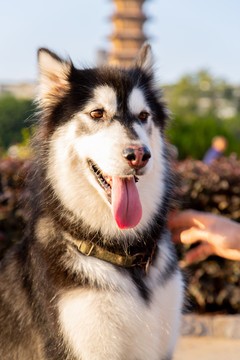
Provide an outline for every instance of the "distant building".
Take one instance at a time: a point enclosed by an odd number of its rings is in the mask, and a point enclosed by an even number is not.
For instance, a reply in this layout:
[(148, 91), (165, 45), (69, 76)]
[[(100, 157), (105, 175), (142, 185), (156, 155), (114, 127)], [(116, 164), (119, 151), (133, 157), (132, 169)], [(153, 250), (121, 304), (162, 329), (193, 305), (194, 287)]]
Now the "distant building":
[(17, 98), (30, 99), (35, 97), (36, 93), (36, 83), (32, 82), (26, 82), (24, 83), (14, 83), (4, 84), (0, 84), (0, 96), (5, 96), (3, 95), (9, 94), (14, 96)]
[(112, 48), (109, 54), (108, 62), (113, 65), (119, 65), (124, 67), (128, 67), (131, 63), (144, 42), (148, 39), (147, 38), (143, 31), (143, 25), (147, 19), (143, 12), (142, 8), (145, 0), (112, 0), (115, 5), (115, 12), (111, 19), (113, 23), (114, 27), (114, 31), (110, 38), (112, 44)]

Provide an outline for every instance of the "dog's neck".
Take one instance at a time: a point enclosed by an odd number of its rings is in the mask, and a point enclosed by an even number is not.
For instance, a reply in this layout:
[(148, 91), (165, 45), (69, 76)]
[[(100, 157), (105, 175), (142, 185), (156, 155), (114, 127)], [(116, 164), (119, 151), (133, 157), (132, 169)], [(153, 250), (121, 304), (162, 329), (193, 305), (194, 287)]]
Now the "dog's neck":
[(63, 231), (66, 235), (67, 240), (82, 254), (86, 256), (92, 256), (120, 267), (127, 268), (139, 267), (144, 269), (147, 274), (148, 270), (154, 258), (157, 246), (158, 238), (153, 241), (149, 241), (142, 235), (143, 241), (139, 242), (139, 237), (136, 237), (136, 241), (131, 245), (132, 239), (127, 247), (122, 245), (117, 239), (111, 239), (111, 244), (106, 244), (103, 236), (100, 232), (94, 233), (89, 232), (83, 233), (81, 224), (74, 224), (65, 219), (55, 219), (54, 220), (61, 233)]
[(47, 196), (47, 201), (43, 202), (48, 205), (42, 209), (44, 213), (52, 219), (61, 233), (65, 233), (68, 239), (75, 248), (77, 248), (80, 253), (86, 256), (92, 256), (120, 267), (129, 268), (140, 267), (147, 273), (150, 266), (154, 259), (157, 252), (157, 244), (162, 234), (165, 230), (165, 224), (159, 208), (159, 210), (153, 219), (152, 224), (142, 232), (135, 232), (134, 238), (130, 236), (123, 241), (119, 241), (119, 239), (112, 238), (106, 241), (106, 237), (101, 234), (101, 232), (92, 232), (89, 228), (85, 232), (80, 219), (80, 221), (71, 221), (74, 217), (67, 209), (61, 209), (62, 206), (56, 197)]

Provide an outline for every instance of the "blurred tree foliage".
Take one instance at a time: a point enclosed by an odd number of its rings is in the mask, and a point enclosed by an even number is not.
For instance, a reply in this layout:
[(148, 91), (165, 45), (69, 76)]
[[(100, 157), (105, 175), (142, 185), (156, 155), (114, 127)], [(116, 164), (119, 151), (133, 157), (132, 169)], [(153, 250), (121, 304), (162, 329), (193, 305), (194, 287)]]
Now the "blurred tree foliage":
[(225, 155), (235, 152), (240, 156), (240, 87), (232, 86), (221, 80), (215, 79), (206, 71), (201, 71), (196, 74), (188, 75), (181, 78), (176, 84), (167, 86), (165, 88), (166, 99), (170, 110), (172, 119), (168, 131), (168, 136), (170, 140), (178, 149), (179, 155), (179, 159), (183, 159), (187, 157), (192, 157), (196, 159), (202, 159), (206, 151), (211, 145), (212, 138), (217, 135), (222, 135), (226, 137), (228, 141), (228, 148)]
[(26, 141), (26, 131), (21, 131), (25, 128), (29, 127), (31, 118), (35, 110), (35, 106), (32, 100), (28, 99), (18, 99), (10, 95), (6, 95), (0, 98), (0, 148), (7, 149), (10, 145), (24, 141)]

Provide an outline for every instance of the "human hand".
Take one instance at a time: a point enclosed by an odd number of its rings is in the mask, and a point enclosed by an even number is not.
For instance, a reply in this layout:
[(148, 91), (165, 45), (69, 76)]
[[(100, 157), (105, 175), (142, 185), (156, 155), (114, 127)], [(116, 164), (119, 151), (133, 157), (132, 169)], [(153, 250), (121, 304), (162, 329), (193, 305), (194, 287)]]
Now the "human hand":
[(185, 244), (192, 244), (201, 241), (196, 247), (188, 251), (185, 259), (187, 263), (193, 263), (204, 259), (211, 255), (217, 255), (227, 259), (236, 260), (240, 260), (240, 224), (221, 216), (210, 213), (204, 213), (191, 210), (187, 210), (175, 214), (171, 214), (169, 219), (168, 226), (172, 233), (173, 241), (178, 242), (180, 241)]

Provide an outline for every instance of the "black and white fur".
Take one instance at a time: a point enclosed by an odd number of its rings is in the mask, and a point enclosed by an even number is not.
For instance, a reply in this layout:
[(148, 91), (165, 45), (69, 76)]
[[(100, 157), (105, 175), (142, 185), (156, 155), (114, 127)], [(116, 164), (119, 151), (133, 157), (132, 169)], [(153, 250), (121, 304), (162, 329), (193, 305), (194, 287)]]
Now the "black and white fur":
[[(0, 270), (0, 360), (170, 360), (176, 343), (181, 312), (183, 287), (182, 280), (170, 236), (166, 228), (166, 220), (172, 184), (168, 166), (168, 155), (163, 132), (167, 116), (159, 94), (154, 85), (151, 48), (147, 43), (142, 49), (131, 70), (124, 70), (105, 67), (101, 68), (77, 70), (70, 61), (64, 61), (47, 49), (39, 49), (39, 95), (40, 117), (35, 142), (35, 163), (32, 171), (30, 208), (31, 214), (24, 239), (11, 250), (2, 262)], [(142, 219), (133, 229), (119, 229), (113, 216), (111, 205), (104, 190), (89, 167), (89, 159), (94, 162), (103, 173), (113, 176), (138, 178), (137, 187), (142, 207)], [(123, 268), (92, 256), (83, 255), (77, 249), (73, 240), (85, 239), (111, 251), (134, 253), (153, 248), (154, 242), (158, 243), (148, 274), (143, 267)], [(140, 146), (144, 144), (152, 154), (146, 166), (138, 170), (131, 168), (122, 155), (122, 150), (130, 144)], [(94, 119), (90, 113), (97, 109), (103, 109), (102, 119)], [(141, 120), (138, 115), (143, 112), (147, 113), (147, 119)]]

